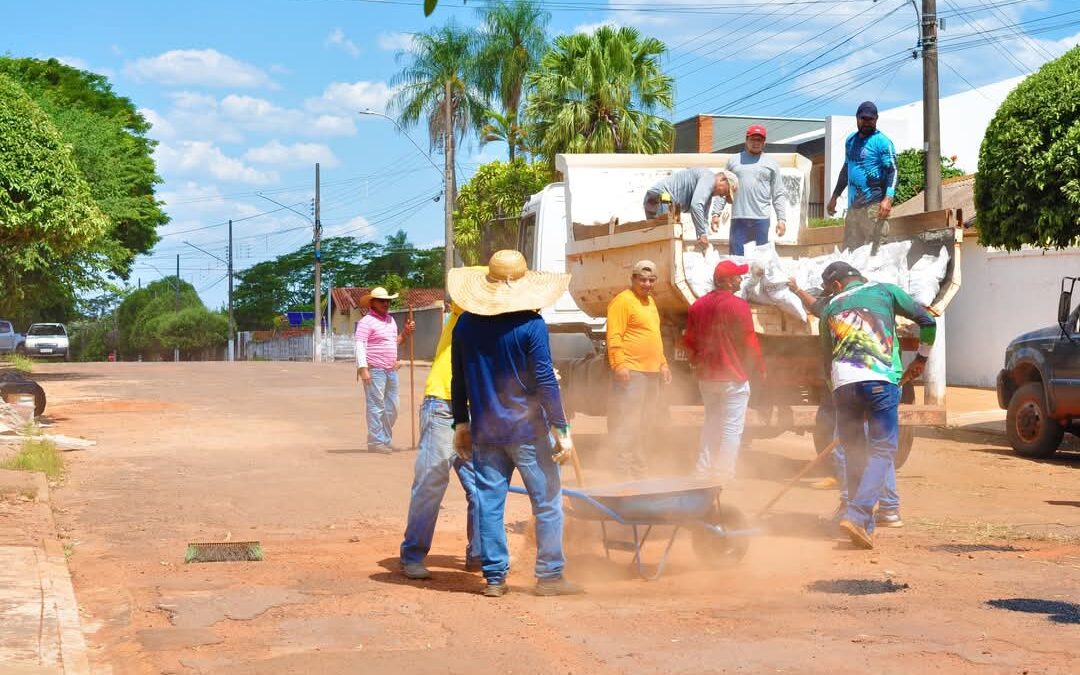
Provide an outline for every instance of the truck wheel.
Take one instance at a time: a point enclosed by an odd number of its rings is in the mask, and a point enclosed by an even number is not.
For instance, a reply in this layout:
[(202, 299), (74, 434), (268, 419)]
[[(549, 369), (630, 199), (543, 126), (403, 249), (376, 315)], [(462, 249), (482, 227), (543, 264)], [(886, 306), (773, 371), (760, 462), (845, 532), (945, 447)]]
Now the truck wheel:
[(1030, 382), (1020, 387), (1014, 394), (1009, 403), (1006, 420), (1006, 431), (1008, 440), (1015, 451), (1024, 457), (1043, 458), (1052, 456), (1058, 448), (1063, 438), (1064, 428), (1048, 414), (1043, 387), (1040, 382)]
[(896, 470), (901, 468), (907, 460), (913, 447), (914, 439), (914, 429), (909, 426), (900, 426), (899, 430), (898, 447), (894, 462)]

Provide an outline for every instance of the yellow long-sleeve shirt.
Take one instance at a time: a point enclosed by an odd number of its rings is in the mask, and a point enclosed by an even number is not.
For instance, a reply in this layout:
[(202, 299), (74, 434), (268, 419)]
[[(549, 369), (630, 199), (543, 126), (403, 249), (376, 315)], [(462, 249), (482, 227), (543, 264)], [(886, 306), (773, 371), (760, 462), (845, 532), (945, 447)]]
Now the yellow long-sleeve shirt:
[(660, 330), (660, 318), (655, 302), (651, 296), (645, 302), (638, 298), (630, 288), (614, 297), (607, 308), (607, 345), (609, 364), (613, 370), (624, 366), (631, 370), (642, 372), (658, 372), (666, 363)]
[(451, 304), (452, 310), (443, 326), (429, 374), (425, 384), (425, 396), (431, 396), (448, 401), (451, 400), (451, 381), (452, 377), (451, 354), (451, 341), (454, 328), (462, 311), (456, 304)]

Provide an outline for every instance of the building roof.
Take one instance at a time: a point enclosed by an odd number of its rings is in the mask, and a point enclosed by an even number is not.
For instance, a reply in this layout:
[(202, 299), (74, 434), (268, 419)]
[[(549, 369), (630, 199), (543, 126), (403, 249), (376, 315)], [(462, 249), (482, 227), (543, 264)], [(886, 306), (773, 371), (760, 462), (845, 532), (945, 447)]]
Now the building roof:
[[(976, 214), (974, 199), (974, 191), (975, 175), (971, 174), (943, 180), (942, 185), (942, 208), (961, 209), (964, 227), (969, 228), (974, 227)], [(925, 212), (923, 190), (910, 199), (894, 207), (890, 213), (894, 216), (905, 216)]]
[(695, 125), (698, 118), (709, 118), (712, 126), (711, 152), (722, 152), (733, 147), (742, 147), (745, 142), (746, 128), (752, 124), (763, 124), (767, 130), (769, 144), (796, 144), (824, 136), (825, 119), (821, 118), (795, 118), (753, 115), (700, 115), (676, 123), (677, 134), (676, 143), (676, 152), (692, 152), (697, 150), (679, 148), (681, 135), (685, 137)]
[[(371, 292), (371, 288), (335, 287), (331, 289), (334, 310), (342, 314), (346, 314), (355, 309), (361, 309), (361, 301), (364, 296)], [(442, 304), (445, 294), (444, 290), (440, 288), (413, 288), (405, 291), (401, 299), (404, 305), (410, 305), (414, 308), (424, 308)]]

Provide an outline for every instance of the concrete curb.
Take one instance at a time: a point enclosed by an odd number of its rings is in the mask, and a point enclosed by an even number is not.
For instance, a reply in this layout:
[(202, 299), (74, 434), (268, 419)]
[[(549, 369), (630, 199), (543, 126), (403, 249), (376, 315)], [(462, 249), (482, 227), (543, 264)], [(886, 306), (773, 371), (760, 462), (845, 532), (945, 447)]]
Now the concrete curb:
[(0, 653), (5, 673), (62, 673), (66, 675), (89, 675), (88, 649), (82, 629), (77, 602), (65, 554), (57, 536), (57, 528), (53, 518), (48, 484), (43, 473), (24, 474), (36, 492), (38, 502), (45, 508), (51, 536), (44, 537), (38, 546), (0, 546)]

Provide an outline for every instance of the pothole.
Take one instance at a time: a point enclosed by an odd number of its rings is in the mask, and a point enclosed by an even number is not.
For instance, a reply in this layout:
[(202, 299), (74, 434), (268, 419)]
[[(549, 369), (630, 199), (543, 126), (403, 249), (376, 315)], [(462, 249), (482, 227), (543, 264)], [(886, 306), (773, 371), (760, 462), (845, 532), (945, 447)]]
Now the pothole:
[(1051, 622), (1063, 624), (1080, 624), (1080, 605), (1072, 602), (1026, 598), (990, 599), (987, 604), (996, 608), (1019, 612), (1045, 614)]
[(889, 579), (884, 580), (848, 579), (837, 579), (833, 580), (819, 580), (808, 585), (807, 590), (824, 593), (854, 595), (852, 596), (892, 593), (910, 588), (908, 583), (896, 583)]
[(1011, 545), (985, 544), (941, 544), (927, 547), (929, 551), (955, 553), (990, 552), (1023, 552), (1029, 550), (1025, 548), (1018, 548)]

